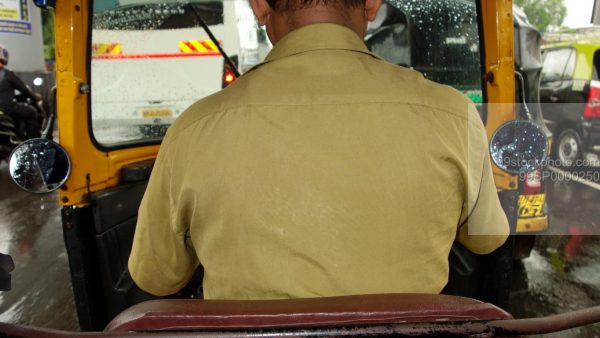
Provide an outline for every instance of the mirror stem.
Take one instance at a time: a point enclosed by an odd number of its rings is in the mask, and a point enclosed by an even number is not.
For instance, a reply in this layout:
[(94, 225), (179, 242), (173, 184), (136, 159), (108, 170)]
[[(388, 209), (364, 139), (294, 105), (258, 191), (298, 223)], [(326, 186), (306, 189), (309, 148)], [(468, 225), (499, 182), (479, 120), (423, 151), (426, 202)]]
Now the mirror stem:
[(519, 82), (520, 93), (521, 95), (521, 100), (525, 111), (526, 119), (529, 121), (533, 121), (533, 117), (528, 107), (526, 102), (525, 89), (525, 83), (523, 75), (518, 71), (515, 71), (515, 75)]

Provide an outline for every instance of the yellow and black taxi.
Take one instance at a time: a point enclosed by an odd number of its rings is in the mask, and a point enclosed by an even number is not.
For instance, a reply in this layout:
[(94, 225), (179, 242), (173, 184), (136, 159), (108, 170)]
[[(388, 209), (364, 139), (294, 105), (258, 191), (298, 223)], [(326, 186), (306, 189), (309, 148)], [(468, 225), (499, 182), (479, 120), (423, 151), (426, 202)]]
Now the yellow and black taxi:
[(599, 166), (600, 146), (600, 79), (598, 73), (600, 65), (600, 31), (593, 29), (588, 32), (565, 34), (548, 37), (548, 42), (543, 49), (543, 58), (544, 66), (541, 79), (541, 87), (540, 94), (544, 109), (544, 116), (549, 127), (555, 136), (555, 146), (552, 153), (556, 166), (572, 167)]

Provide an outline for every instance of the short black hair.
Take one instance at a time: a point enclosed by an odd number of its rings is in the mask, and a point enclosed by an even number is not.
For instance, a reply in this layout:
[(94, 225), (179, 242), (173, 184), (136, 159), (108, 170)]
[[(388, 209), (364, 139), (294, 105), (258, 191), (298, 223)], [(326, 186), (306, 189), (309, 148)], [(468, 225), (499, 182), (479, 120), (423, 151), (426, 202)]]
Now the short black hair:
[(326, 6), (337, 6), (343, 8), (356, 8), (365, 4), (365, 0), (267, 0), (268, 3), (273, 10), (280, 12), (290, 11), (309, 8), (317, 5), (322, 4)]

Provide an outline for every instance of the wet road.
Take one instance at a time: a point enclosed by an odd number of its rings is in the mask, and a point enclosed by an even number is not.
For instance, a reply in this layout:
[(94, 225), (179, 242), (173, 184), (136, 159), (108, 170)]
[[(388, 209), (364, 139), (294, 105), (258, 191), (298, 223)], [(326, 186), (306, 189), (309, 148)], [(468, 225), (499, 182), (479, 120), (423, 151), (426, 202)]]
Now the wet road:
[[(518, 318), (543, 316), (600, 304), (600, 213), (597, 206), (600, 201), (600, 184), (581, 183), (553, 178), (547, 181), (548, 201), (551, 220), (551, 234), (559, 235), (538, 236), (534, 250), (528, 259), (523, 260), (523, 270), (516, 282), (509, 311)], [(13, 273), (13, 291), (0, 293), (0, 321), (39, 326), (57, 329), (74, 330), (78, 328), (68, 270), (68, 263), (63, 243), (59, 209), (56, 195), (34, 195), (22, 192), (9, 182), (6, 162), (0, 165), (0, 252), (12, 254), (16, 267)], [(600, 337), (600, 324), (553, 334), (547, 337)]]
[[(600, 200), (600, 180), (575, 180), (566, 173), (556, 169), (551, 171), (558, 174), (546, 181), (548, 206), (551, 228), (548, 235), (537, 237), (535, 247), (529, 258), (523, 260), (522, 283), (514, 283), (521, 286), (513, 290), (510, 312), (518, 318), (543, 316), (600, 305), (600, 211), (598, 207)], [(600, 337), (600, 323), (592, 326), (582, 327), (545, 336), (547, 337)], [(598, 173), (597, 169), (584, 169), (585, 172)], [(592, 174), (591, 179), (598, 175)]]
[(0, 292), (0, 321), (67, 330), (78, 330), (78, 327), (70, 280), (67, 257), (64, 247), (57, 194), (53, 193), (46, 195), (36, 195), (25, 193), (12, 184), (8, 175), (6, 162), (1, 162), (0, 167), (0, 252), (10, 254), (13, 258), (16, 267), (12, 274), (12, 291)]

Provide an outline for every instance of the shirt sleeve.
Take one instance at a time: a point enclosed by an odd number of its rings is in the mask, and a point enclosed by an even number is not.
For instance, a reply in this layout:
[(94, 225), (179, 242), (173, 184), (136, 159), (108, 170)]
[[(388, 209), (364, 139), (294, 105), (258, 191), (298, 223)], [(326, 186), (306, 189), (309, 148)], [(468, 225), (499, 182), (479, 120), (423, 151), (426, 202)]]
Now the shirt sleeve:
[(129, 259), (128, 266), (130, 274), (137, 285), (146, 292), (159, 296), (165, 296), (173, 294), (182, 289), (190, 280), (198, 264), (198, 259), (192, 245), (186, 239), (188, 226), (176, 226), (177, 217), (173, 217), (172, 196), (170, 165), (165, 158), (167, 155), (163, 143), (154, 167), (144, 196), (140, 205), (132, 249)]
[(507, 239), (509, 232), (508, 220), (499, 200), (493, 176), (485, 130), (481, 121), (477, 115), (477, 120), (472, 119), (469, 131), (469, 153), (467, 187), (468, 193), (464, 219), (458, 231), (458, 241), (471, 251), (477, 254), (488, 254), (502, 245)]

